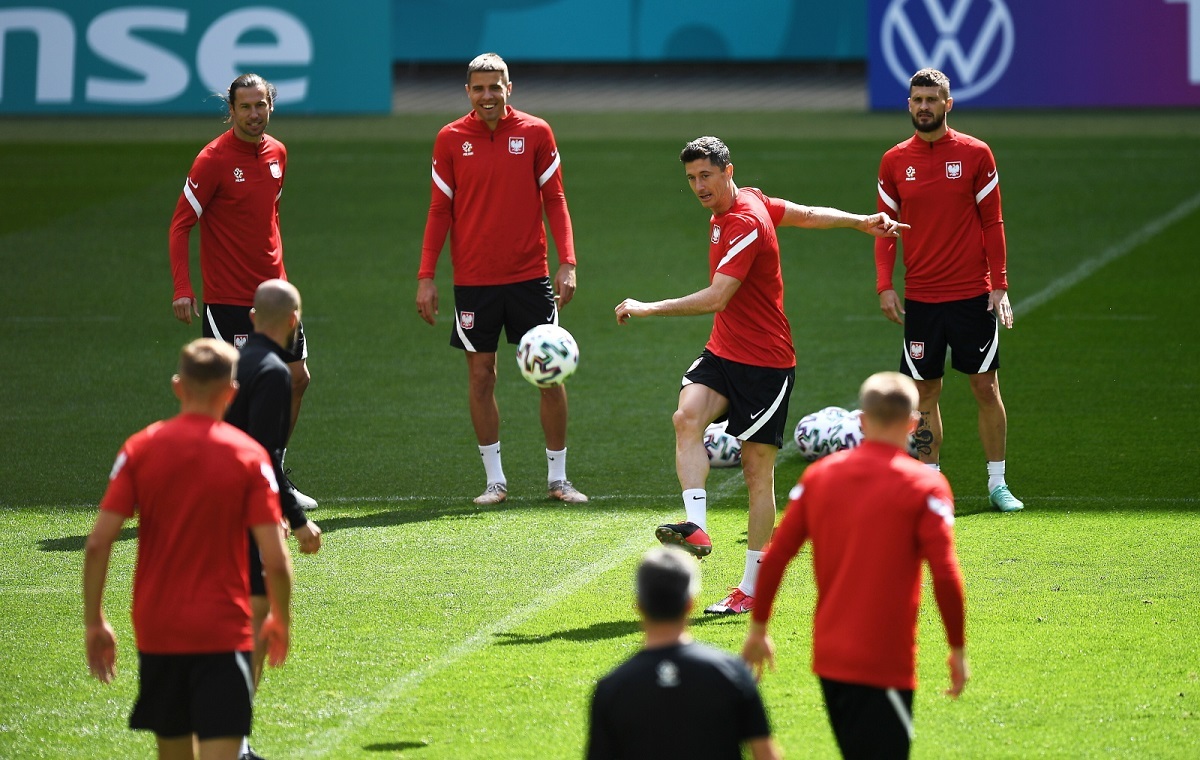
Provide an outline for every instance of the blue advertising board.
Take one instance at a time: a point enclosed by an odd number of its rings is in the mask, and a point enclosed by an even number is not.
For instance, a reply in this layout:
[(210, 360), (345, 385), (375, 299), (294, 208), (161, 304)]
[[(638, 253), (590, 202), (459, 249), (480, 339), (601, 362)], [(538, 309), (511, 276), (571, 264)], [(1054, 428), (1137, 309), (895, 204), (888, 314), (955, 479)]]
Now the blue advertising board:
[(466, 62), (481, 52), (494, 51), (514, 62), (626, 63), (680, 61), (862, 60), (865, 56), (866, 2), (831, 3), (826, 0), (756, 0), (752, 2), (711, 5), (669, 0), (393, 0), (393, 55), (397, 62)]
[(951, 79), (951, 94), (958, 103), (969, 102), (975, 107), (1067, 107), (1200, 106), (1200, 0), (1054, 0), (869, 0), (869, 76), (870, 106), (874, 109), (904, 108), (911, 74), (926, 66), (942, 69)]
[(234, 0), (193, 0), (182, 2), (67, 0), (33, 0), (18, 7), (0, 7), (0, 114), (81, 113), (202, 113), (222, 109), (222, 102), (212, 94), (223, 92), (237, 75), (254, 70), (278, 86), (277, 107), (301, 113), (387, 112), (391, 109), (390, 0), (357, 0), (352, 14), (343, 6), (316, 0), (265, 1), (252, 5)]

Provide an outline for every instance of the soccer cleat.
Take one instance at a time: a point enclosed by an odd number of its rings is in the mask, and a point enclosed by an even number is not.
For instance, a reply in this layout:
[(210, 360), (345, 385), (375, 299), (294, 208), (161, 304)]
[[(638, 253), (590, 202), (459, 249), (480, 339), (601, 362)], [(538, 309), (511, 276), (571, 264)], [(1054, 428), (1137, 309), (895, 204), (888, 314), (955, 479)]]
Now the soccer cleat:
[(285, 470), (285, 486), (292, 494), (295, 499), (297, 505), (305, 512), (311, 511), (317, 508), (318, 504), (316, 500), (300, 491), (290, 479), (291, 468)]
[(655, 536), (659, 542), (665, 545), (675, 545), (690, 553), (700, 559), (710, 554), (712, 550), (711, 539), (704, 530), (694, 523), (689, 522), (661, 525), (656, 528)]
[(549, 483), (548, 488), (548, 494), (549, 498), (568, 503), (584, 503), (588, 502), (588, 497), (577, 490), (570, 481), (564, 479)]
[(1024, 506), (1022, 502), (1012, 495), (1007, 485), (1000, 485), (990, 492), (989, 499), (991, 504), (1002, 512), (1013, 512), (1022, 510)]
[(732, 587), (728, 596), (721, 601), (705, 608), (704, 613), (709, 614), (715, 614), (728, 615), (748, 613), (752, 611), (754, 606), (754, 597), (746, 594), (739, 587)]
[(484, 505), (492, 505), (501, 503), (505, 501), (507, 497), (507, 489), (505, 483), (496, 482), (488, 484), (487, 489), (479, 496), (473, 500), (475, 504)]

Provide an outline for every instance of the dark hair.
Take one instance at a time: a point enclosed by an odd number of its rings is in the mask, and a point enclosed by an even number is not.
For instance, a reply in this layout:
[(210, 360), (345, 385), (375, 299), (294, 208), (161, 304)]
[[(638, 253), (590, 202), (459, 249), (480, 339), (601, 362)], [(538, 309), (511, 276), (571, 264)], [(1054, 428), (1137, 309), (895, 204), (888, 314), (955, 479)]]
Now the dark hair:
[(236, 78), (231, 84), (228, 89), (226, 97), (226, 102), (231, 108), (234, 102), (237, 90), (243, 88), (263, 87), (265, 89), (268, 103), (273, 106), (277, 93), (276, 87), (261, 76), (255, 73), (246, 73)]
[(718, 138), (711, 136), (704, 136), (689, 142), (680, 153), (680, 162), (687, 163), (705, 158), (709, 159), (714, 166), (722, 170), (731, 163), (730, 152), (727, 146)]
[(675, 621), (685, 617), (689, 601), (699, 592), (699, 580), (695, 562), (681, 550), (657, 547), (647, 552), (637, 570), (636, 579), (636, 589), (638, 604), (647, 619), (660, 622)]
[(476, 56), (473, 60), (469, 62), (467, 72), (467, 83), (470, 84), (471, 75), (476, 72), (501, 72), (501, 81), (506, 83), (510, 81), (508, 68), (506, 63), (498, 54), (489, 52)]
[(949, 99), (950, 87), (950, 81), (948, 76), (941, 71), (933, 68), (924, 68), (915, 73), (910, 80), (910, 95), (914, 87), (938, 87), (942, 96)]

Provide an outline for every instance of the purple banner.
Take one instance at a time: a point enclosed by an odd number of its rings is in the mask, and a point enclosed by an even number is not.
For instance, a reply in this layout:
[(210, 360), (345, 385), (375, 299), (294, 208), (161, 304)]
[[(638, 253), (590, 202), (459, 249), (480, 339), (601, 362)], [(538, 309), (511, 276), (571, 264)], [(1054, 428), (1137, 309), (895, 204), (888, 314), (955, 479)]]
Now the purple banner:
[(868, 56), (871, 109), (905, 108), (910, 75), (928, 65), (948, 73), (955, 103), (969, 103), (974, 107), (1200, 106), (1200, 0), (893, 0), (869, 0)]

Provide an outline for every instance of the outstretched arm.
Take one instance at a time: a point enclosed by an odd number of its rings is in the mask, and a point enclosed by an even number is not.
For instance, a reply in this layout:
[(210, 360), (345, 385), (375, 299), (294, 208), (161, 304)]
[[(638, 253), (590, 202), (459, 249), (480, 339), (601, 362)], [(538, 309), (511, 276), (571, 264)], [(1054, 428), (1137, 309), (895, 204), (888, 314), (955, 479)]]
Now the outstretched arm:
[(691, 316), (721, 312), (727, 305), (740, 286), (741, 280), (717, 272), (708, 287), (683, 297), (652, 302), (643, 302), (627, 298), (615, 307), (615, 311), (618, 324), (625, 324), (629, 317), (666, 316)]
[(779, 226), (812, 229), (853, 228), (875, 237), (898, 237), (901, 231), (911, 227), (891, 219), (884, 211), (869, 215), (858, 215), (827, 207), (810, 207), (787, 201), (785, 211)]

